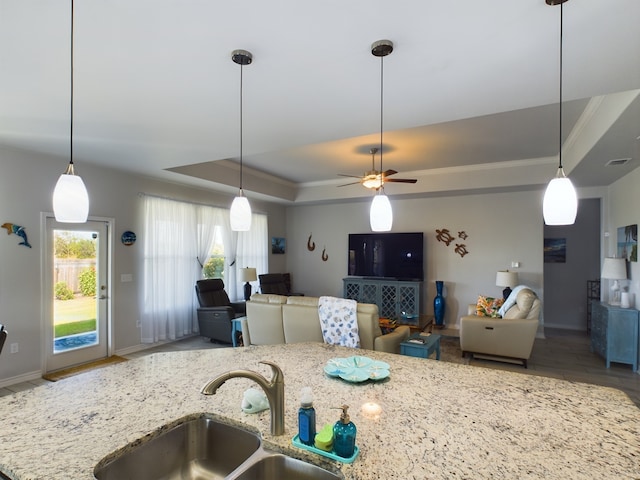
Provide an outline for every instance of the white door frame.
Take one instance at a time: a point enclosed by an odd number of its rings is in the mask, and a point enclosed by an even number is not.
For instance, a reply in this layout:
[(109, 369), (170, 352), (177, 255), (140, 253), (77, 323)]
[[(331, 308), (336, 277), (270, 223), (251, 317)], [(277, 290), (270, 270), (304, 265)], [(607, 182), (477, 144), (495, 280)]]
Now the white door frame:
[[(55, 219), (53, 212), (41, 212), (40, 217), (41, 229), (40, 227), (41, 239), (41, 272), (40, 276), (41, 280), (40, 290), (41, 294), (41, 350), (42, 354), (41, 359), (41, 369), (42, 373), (47, 373), (47, 368), (48, 352), (51, 347), (47, 341), (48, 335), (46, 329), (51, 329), (51, 308), (46, 304), (52, 300), (44, 297), (47, 290), (47, 282), (51, 280), (45, 275), (49, 268), (47, 264), (48, 256), (45, 246), (48, 244), (47, 239), (47, 219)], [(105, 320), (107, 329), (106, 340), (107, 357), (113, 354), (114, 337), (113, 326), (113, 295), (114, 235), (115, 219), (111, 217), (90, 216), (87, 220), (98, 222), (105, 223), (107, 227), (107, 260), (106, 264), (107, 274), (105, 299), (99, 301), (106, 301), (106, 311)], [(99, 291), (97, 295), (102, 295)]]

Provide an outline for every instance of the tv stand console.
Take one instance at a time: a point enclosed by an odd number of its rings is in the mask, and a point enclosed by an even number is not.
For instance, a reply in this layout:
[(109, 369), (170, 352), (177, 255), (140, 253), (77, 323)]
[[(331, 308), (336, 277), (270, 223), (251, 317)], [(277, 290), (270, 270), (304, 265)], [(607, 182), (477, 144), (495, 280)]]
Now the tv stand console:
[(356, 277), (345, 277), (343, 281), (343, 298), (353, 299), (361, 303), (372, 303), (378, 306), (380, 317), (396, 320), (400, 324), (419, 326), (420, 321), (422, 281), (406, 281), (384, 278)]

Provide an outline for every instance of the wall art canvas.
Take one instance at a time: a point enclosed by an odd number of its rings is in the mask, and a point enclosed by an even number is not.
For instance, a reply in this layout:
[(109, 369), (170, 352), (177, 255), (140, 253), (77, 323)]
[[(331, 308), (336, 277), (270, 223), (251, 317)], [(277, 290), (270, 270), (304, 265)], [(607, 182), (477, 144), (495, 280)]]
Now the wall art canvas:
[(544, 238), (544, 263), (566, 263), (566, 238)]
[(285, 238), (279, 237), (272, 237), (271, 244), (271, 253), (274, 254), (285, 254), (286, 246), (286, 242)]
[(635, 225), (630, 225), (623, 227), (619, 227), (617, 231), (617, 257), (624, 258), (628, 261), (633, 262), (637, 262), (638, 237), (637, 233), (638, 227), (636, 223)]

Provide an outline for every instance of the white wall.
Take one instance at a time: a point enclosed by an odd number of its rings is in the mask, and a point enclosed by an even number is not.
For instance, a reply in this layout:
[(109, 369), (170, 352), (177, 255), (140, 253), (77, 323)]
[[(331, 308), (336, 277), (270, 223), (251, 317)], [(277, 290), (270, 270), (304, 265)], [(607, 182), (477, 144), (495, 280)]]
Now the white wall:
[[(0, 358), (0, 386), (40, 375), (43, 359), (42, 353), (45, 322), (41, 314), (41, 267), (40, 212), (52, 212), (51, 198), (58, 176), (65, 170), (68, 159), (48, 157), (32, 152), (4, 149), (0, 153), (0, 224), (7, 222), (23, 226), (33, 247), (29, 249), (18, 245), (20, 239), (14, 235), (6, 235), (5, 230), (0, 231), (0, 323), (7, 325), (9, 337)], [(76, 159), (76, 171), (85, 181), (90, 197), (90, 215), (115, 218), (115, 230), (113, 288), (114, 348), (116, 352), (133, 348), (140, 344), (140, 333), (136, 323), (140, 317), (142, 256), (142, 221), (140, 192), (184, 200), (223, 206), (230, 205), (232, 198), (226, 195), (88, 165)], [(251, 200), (253, 210), (269, 215), (270, 235), (285, 236), (285, 209), (281, 206)], [(138, 233), (138, 242), (132, 246), (123, 246), (119, 237), (125, 229)], [(133, 273), (133, 283), (121, 283), (119, 276), (124, 273)], [(10, 354), (9, 343), (19, 343), (19, 353)]]
[[(616, 254), (617, 228), (640, 223), (640, 167), (632, 172), (613, 184), (609, 188), (609, 198), (608, 221), (604, 227), (609, 236), (604, 236), (603, 256), (612, 256)], [(629, 291), (635, 299), (635, 309), (640, 307), (640, 262), (629, 262), (629, 280), (623, 284), (629, 287)], [(603, 280), (602, 286), (603, 290), (607, 289), (607, 281)], [(603, 292), (605, 300), (608, 292)]]
[[(543, 298), (543, 246), (542, 191), (412, 199), (390, 198), (394, 214), (393, 232), (422, 231), (425, 235), (425, 281), (422, 292), (424, 300), (423, 313), (432, 314), (436, 280), (445, 281), (446, 307), (445, 324), (457, 325), (461, 312), (466, 312), (467, 304), (475, 302), (479, 294), (501, 296), (503, 289), (495, 286), (496, 270), (510, 268), (512, 260), (520, 262), (519, 275), (520, 282), (530, 286)], [(347, 242), (349, 233), (369, 232), (369, 202), (353, 202), (340, 204), (288, 207), (287, 212), (287, 268), (292, 272), (296, 289), (309, 295), (329, 295), (342, 296), (342, 280), (347, 274)], [(436, 240), (436, 229), (447, 229), (455, 236), (463, 230), (469, 237), (464, 241), (458, 238), (448, 247)], [(465, 243), (469, 252), (464, 258), (454, 252), (455, 243)], [(311, 233), (317, 247), (312, 253), (307, 250), (307, 239)], [(321, 258), (323, 247), (330, 258), (324, 263)]]

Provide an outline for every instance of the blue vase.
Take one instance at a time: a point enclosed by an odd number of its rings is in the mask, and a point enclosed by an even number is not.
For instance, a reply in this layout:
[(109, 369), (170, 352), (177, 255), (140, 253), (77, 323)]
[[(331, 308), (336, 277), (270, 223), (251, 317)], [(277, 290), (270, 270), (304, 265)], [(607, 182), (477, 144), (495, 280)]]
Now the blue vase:
[(437, 293), (434, 299), (434, 309), (435, 325), (441, 328), (444, 324), (445, 306), (445, 300), (442, 294), (444, 282), (442, 281), (436, 281), (436, 287)]

